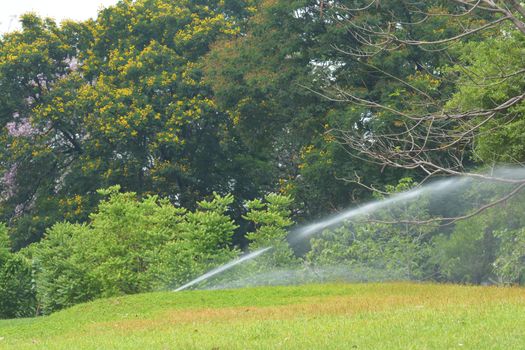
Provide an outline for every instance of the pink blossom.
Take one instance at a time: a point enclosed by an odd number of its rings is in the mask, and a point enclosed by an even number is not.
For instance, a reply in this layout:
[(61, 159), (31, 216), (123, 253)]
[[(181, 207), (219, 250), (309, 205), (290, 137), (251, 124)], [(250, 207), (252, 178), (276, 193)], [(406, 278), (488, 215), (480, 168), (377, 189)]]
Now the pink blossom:
[(27, 118), (23, 118), (18, 121), (15, 121), (7, 123), (6, 126), (7, 129), (9, 134), (10, 135), (14, 137), (27, 137), (35, 135), (37, 132), (32, 126), (30, 122)]

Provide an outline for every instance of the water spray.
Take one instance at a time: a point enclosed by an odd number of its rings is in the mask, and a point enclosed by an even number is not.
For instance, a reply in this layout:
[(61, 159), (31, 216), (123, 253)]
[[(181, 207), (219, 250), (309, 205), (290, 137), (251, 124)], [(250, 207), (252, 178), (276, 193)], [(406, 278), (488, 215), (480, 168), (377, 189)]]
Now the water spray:
[[(295, 232), (295, 236), (289, 242), (294, 244), (307, 237), (326, 228), (340, 223), (351, 218), (378, 210), (395, 203), (412, 199), (417, 197), (426, 191), (438, 191), (458, 183), (458, 179), (450, 179), (435, 183), (432, 187), (426, 187), (414, 189), (409, 191), (397, 194), (385, 199), (371, 202), (363, 206), (357, 208), (353, 208), (342, 213), (319, 222), (311, 224), (300, 229)], [(218, 267), (191, 281), (174, 290), (181, 291), (209, 278), (232, 268), (237, 265), (257, 257), (273, 248), (270, 246), (245, 255), (228, 263)]]
[[(291, 232), (289, 241), (292, 245), (318, 232), (342, 223), (347, 220), (367, 214), (373, 213), (380, 209), (384, 209), (391, 205), (406, 201), (415, 199), (422, 195), (440, 195), (451, 190), (456, 189), (471, 182), (476, 179), (466, 177), (462, 178), (458, 177), (451, 178), (431, 183), (421, 187), (393, 195), (387, 198), (370, 202), (362, 206), (355, 208), (351, 208), (341, 213), (323, 220), (299, 228)], [(249, 260), (253, 259), (269, 251), (273, 247), (266, 247), (245, 255), (219, 267), (214, 269), (174, 290), (181, 291), (209, 278), (232, 268), (237, 265)], [(498, 168), (495, 173), (505, 179), (521, 178), (525, 177), (525, 169)]]
[(341, 223), (346, 220), (382, 209), (390, 205), (416, 198), (421, 195), (444, 190), (445, 189), (450, 189), (450, 187), (463, 184), (471, 179), (461, 179), (453, 178), (447, 180), (439, 181), (430, 185), (414, 189), (393, 195), (391, 197), (384, 199), (370, 202), (362, 206), (356, 208), (352, 208), (329, 218), (303, 227), (295, 231), (294, 236), (290, 241), (291, 243), (295, 243), (313, 234), (330, 227)]
[(216, 268), (193, 280), (174, 290), (175, 292), (184, 290), (192, 286), (213, 276), (229, 269), (243, 262), (254, 258), (266, 252), (273, 247), (266, 247), (245, 255), (228, 263)]

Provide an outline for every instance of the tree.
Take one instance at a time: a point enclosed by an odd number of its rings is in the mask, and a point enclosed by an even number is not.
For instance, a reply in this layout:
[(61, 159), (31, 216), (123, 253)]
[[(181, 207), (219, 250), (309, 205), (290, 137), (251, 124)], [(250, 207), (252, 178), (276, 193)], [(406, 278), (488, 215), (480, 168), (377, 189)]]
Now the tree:
[(270, 252), (258, 258), (257, 265), (258, 268), (267, 270), (273, 268), (288, 268), (298, 263), (297, 259), (287, 240), (288, 233), (287, 228), (291, 226), (293, 222), (290, 218), (291, 212), (289, 208), (292, 201), (291, 197), (274, 194), (270, 194), (265, 197), (264, 202), (258, 199), (246, 202), (248, 213), (243, 217), (253, 223), (255, 227), (255, 231), (247, 233), (246, 237), (250, 242), (249, 246), (251, 251), (269, 247), (272, 247)]
[[(523, 21), (524, 8), (518, 1), (471, 1), (453, 0), (444, 2), (434, 1), (415, 3), (408, 1), (383, 2), (373, 1), (366, 6), (357, 4), (351, 7), (343, 2), (333, 2), (330, 19), (334, 25), (346, 26), (350, 39), (345, 43), (335, 43), (341, 52), (352, 58), (356, 65), (378, 77), (373, 85), (337, 83), (325, 92), (326, 96), (334, 100), (352, 103), (356, 110), (353, 127), (332, 131), (346, 145), (354, 156), (363, 157), (380, 165), (420, 171), (427, 177), (438, 175), (463, 175), (513, 183), (524, 187), (524, 179), (507, 179), (476, 173), (473, 165), (491, 165), (491, 161), (520, 162), (518, 158), (509, 157), (509, 151), (496, 158), (487, 148), (504, 147), (502, 142), (518, 124), (521, 105), (524, 95), (520, 88), (523, 71), (516, 64), (513, 51), (503, 53), (505, 47), (519, 47), (525, 28)], [(393, 90), (377, 83), (389, 81)]]
[(380, 167), (357, 160), (349, 160), (345, 150), (329, 131), (337, 127), (350, 127), (344, 106), (328, 100), (316, 93), (316, 87), (329, 86), (335, 81), (344, 80), (348, 72), (357, 80), (361, 79), (360, 72), (348, 70), (344, 72), (337, 68), (345, 65), (344, 56), (331, 45), (342, 40), (348, 34), (339, 27), (330, 24), (321, 13), (318, 0), (296, 0), (292, 1), (262, 1), (257, 12), (246, 24), (243, 35), (225, 38), (214, 44), (205, 61), (205, 77), (212, 88), (217, 105), (228, 113), (231, 123), (227, 133), (235, 142), (237, 149), (235, 159), (251, 164), (247, 178), (263, 191), (278, 192), (294, 197), (295, 216), (301, 220), (319, 217), (348, 206), (352, 202), (357, 202), (370, 195), (362, 188), (343, 179), (356, 172), (369, 183), (382, 184), (397, 180), (401, 172), (389, 171), (382, 172)]
[[(71, 68), (68, 62), (75, 53), (74, 49), (67, 44), (65, 36), (51, 20), (43, 20), (32, 14), (22, 16), (22, 32), (9, 33), (2, 37), (0, 47), (0, 124), (2, 128), (0, 137), (4, 146), (0, 151), (0, 164), (3, 175), (2, 182), (2, 216), (7, 221), (24, 213), (35, 207), (35, 198), (48, 199), (50, 188), (55, 185), (49, 179), (58, 178), (63, 166), (57, 162), (56, 153), (68, 153), (74, 148), (72, 134), (64, 127), (50, 120), (44, 125), (37, 125), (33, 115), (35, 110), (39, 109), (52, 87), (70, 72)], [(51, 221), (43, 215), (34, 225), (26, 225), (13, 240), (14, 248), (20, 248), (19, 242), (32, 242), (38, 235), (37, 231), (43, 229), (41, 223)]]
[(236, 35), (254, 10), (252, 1), (184, 1), (178, 2), (141, 0), (137, 1), (124, 1), (101, 11), (96, 21), (68, 22), (59, 27), (49, 19), (43, 20), (34, 15), (23, 16), (23, 31), (4, 35), (0, 47), (0, 73), (2, 140), (8, 146), (0, 151), (0, 164), (3, 175), (3, 196), (2, 215), (13, 229), (14, 244), (17, 249), (40, 239), (46, 228), (63, 219), (82, 222), (87, 220), (88, 213), (97, 205), (97, 188), (119, 184), (125, 189), (144, 195), (156, 193), (189, 207), (199, 199), (214, 192), (240, 194), (242, 198), (254, 198), (257, 190), (249, 186), (238, 169), (249, 169), (251, 164), (231, 163), (233, 148), (224, 133), (230, 123), (226, 115), (215, 106), (212, 93), (202, 77), (201, 59), (209, 50), (210, 44), (220, 37)]

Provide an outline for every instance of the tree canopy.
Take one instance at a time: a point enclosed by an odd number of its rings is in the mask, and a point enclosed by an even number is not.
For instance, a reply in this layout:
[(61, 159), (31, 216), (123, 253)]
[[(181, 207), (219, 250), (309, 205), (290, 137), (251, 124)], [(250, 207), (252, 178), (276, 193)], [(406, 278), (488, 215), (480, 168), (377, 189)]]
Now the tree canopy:
[[(246, 251), (272, 247), (259, 263), (245, 268), (254, 273), (269, 269), (297, 269), (334, 264), (421, 279), (475, 283), (524, 283), (523, 222), (519, 219), (525, 179), (520, 171), (498, 171), (500, 165), (522, 168), (525, 157), (524, 78), (525, 6), (515, 0), (391, 0), (121, 0), (114, 6), (100, 10), (96, 19), (59, 23), (29, 12), (21, 17), (22, 30), (0, 35), (0, 223), (0, 273), (0, 317), (14, 317), (48, 312), (97, 297), (171, 288)], [(287, 236), (294, 226), (339, 213), (349, 207), (421, 186), (439, 176), (475, 179), (468, 191), (460, 193), (463, 204), (432, 197), (378, 213), (374, 222), (350, 221), (337, 228), (329, 228), (303, 247), (290, 247)], [(3, 302), (15, 293), (25, 294), (21, 304)]]

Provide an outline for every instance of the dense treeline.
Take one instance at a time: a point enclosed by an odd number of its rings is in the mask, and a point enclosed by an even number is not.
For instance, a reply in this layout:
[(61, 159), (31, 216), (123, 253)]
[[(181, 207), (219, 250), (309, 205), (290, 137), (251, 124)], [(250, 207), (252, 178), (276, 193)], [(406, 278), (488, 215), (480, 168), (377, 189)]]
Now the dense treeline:
[[(443, 227), (434, 221), (430, 226), (353, 222), (325, 232), (294, 252), (285, 241), (287, 229), (371, 199), (374, 188), (380, 197), (402, 191), (432, 175), (472, 173), (501, 162), (520, 164), (525, 161), (523, 124), (524, 74), (521, 54), (524, 37), (519, 4), (502, 13), (497, 0), (491, 10), (477, 2), (462, 1), (236, 0), (124, 0), (100, 12), (96, 20), (60, 23), (28, 13), (21, 18), (22, 30), (0, 37), (0, 221), (7, 224), (0, 227), (0, 316), (5, 317), (26, 316), (49, 312), (93, 298), (175, 287), (238, 255), (240, 251), (273, 245), (273, 253), (246, 268), (254, 271), (339, 265), (361, 271), (379, 271), (392, 277), (476, 283), (524, 283), (524, 239), (518, 194), (507, 211), (497, 204), (475, 217)], [(379, 213), (384, 221), (467, 215), (472, 208), (418, 204), (402, 211)], [(517, 192), (525, 182), (513, 179), (511, 185), (489, 197), (495, 201)], [(474, 190), (467, 197), (482, 205)]]
[[(365, 175), (370, 183), (380, 184), (395, 181), (396, 176), (364, 162), (349, 160), (345, 150), (338, 146), (327, 132), (332, 127), (330, 119), (343, 119), (343, 106), (327, 101), (312, 91), (319, 82), (326, 81), (326, 69), (311, 63), (326, 60), (324, 50), (330, 47), (329, 36), (315, 9), (316, 2), (261, 2), (259, 12), (250, 1), (186, 1), (173, 4), (162, 1), (122, 1), (116, 6), (101, 11), (97, 20), (82, 23), (66, 22), (59, 26), (30, 14), (22, 18), (23, 31), (4, 35), (2, 39), (0, 71), (2, 103), (2, 148), (3, 192), (2, 217), (10, 226), (16, 250), (39, 240), (47, 227), (60, 220), (85, 221), (97, 202), (96, 189), (118, 184), (141, 195), (156, 194), (188, 207), (213, 192), (234, 194), (239, 218), (241, 202), (272, 191), (283, 191), (296, 197), (298, 215), (307, 218), (322, 215), (361, 199), (367, 192), (362, 187), (339, 180), (356, 171)], [(293, 15), (297, 8), (306, 8), (305, 17)]]
[[(3, 304), (0, 313), (3, 317), (27, 316), (38, 312), (43, 314), (95, 298), (173, 288), (184, 283), (218, 264), (225, 263), (238, 255), (239, 251), (230, 244), (236, 225), (227, 213), (233, 200), (233, 196), (222, 197), (216, 194), (212, 200), (199, 202), (195, 211), (175, 207), (166, 200), (151, 195), (139, 201), (136, 193), (118, 193), (119, 187), (99, 191), (109, 197), (101, 201), (96, 212), (91, 215), (89, 221), (83, 224), (59, 223), (47, 230), (45, 239), (15, 254), (3, 253), (4, 262), (0, 275), (5, 285), (0, 286), (0, 293)], [(285, 228), (290, 201), (288, 197), (268, 195), (265, 202), (255, 201), (245, 203), (249, 208), (247, 218), (263, 225), (249, 236), (252, 245), (266, 244), (271, 241), (274, 245), (285, 239), (286, 230), (276, 230), (276, 225)], [(288, 262), (292, 255), (286, 244), (276, 248), (267, 257), (267, 267)], [(6, 231), (2, 230), (2, 252), (10, 249), (6, 242)], [(265, 223), (265, 216), (271, 217), (271, 222)]]
[[(105, 197), (86, 223), (57, 223), (47, 230), (44, 239), (15, 253), (10, 248), (6, 226), (0, 227), (0, 318), (23, 317), (45, 314), (96, 298), (176, 288), (212, 269), (239, 256), (241, 251), (231, 243), (237, 225), (230, 215), (234, 197), (215, 194), (212, 200), (198, 202), (194, 211), (174, 206), (166, 199), (151, 195), (140, 199), (136, 193), (123, 192), (116, 186), (98, 192)], [(525, 282), (525, 237), (522, 195), (460, 223), (447, 232), (435, 222), (425, 224), (385, 223), (389, 220), (428, 220), (431, 216), (431, 197), (423, 195), (413, 202), (403, 202), (374, 212), (372, 221), (367, 217), (356, 218), (338, 227), (326, 229), (311, 241), (311, 249), (305, 254), (298, 255), (287, 240), (288, 230), (293, 224), (291, 217), (291, 197), (269, 193), (263, 200), (246, 201), (244, 218), (255, 225), (246, 235), (251, 253), (271, 246), (262, 256), (197, 284), (198, 287), (239, 286), (333, 280), (367, 281), (390, 280), (451, 281), (465, 283), (491, 283), (512, 284)], [(403, 179), (398, 185), (385, 188), (389, 194), (409, 190), (415, 184), (409, 179)], [(462, 193), (470, 202), (479, 197), (478, 182), (466, 187)], [(458, 206), (458, 210), (468, 213), (468, 208)], [(492, 188), (493, 196), (502, 189)]]

